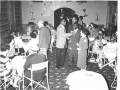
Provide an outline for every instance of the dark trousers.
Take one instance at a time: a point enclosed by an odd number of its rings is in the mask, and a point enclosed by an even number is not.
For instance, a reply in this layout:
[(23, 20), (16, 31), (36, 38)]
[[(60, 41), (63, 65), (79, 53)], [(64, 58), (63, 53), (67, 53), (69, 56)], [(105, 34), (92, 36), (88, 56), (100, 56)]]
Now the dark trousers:
[[(25, 52), (23, 48), (15, 48), (15, 52), (18, 52), (19, 54), (21, 54)], [(18, 50), (19, 49), (19, 50)], [(18, 51), (19, 51), (19, 52)]]
[(74, 61), (75, 65), (77, 65), (78, 55), (78, 50), (69, 50), (69, 56), (70, 64), (73, 64)]
[(63, 66), (64, 66), (66, 53), (66, 48), (56, 48), (56, 67)]

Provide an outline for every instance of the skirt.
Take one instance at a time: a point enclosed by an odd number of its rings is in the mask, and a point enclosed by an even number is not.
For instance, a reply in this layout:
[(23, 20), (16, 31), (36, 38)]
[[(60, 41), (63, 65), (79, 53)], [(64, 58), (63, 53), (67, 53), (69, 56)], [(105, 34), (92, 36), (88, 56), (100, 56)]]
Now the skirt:
[(86, 69), (86, 65), (87, 57), (87, 50), (78, 50), (78, 54), (77, 67), (81, 68), (82, 69)]

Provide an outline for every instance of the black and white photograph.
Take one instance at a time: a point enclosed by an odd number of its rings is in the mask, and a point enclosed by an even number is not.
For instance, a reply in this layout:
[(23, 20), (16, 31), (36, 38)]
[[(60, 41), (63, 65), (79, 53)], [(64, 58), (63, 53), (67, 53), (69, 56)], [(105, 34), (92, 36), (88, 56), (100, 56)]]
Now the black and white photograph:
[(118, 61), (118, 28), (118, 0), (72, 0), (0, 0), (0, 90), (118, 90)]

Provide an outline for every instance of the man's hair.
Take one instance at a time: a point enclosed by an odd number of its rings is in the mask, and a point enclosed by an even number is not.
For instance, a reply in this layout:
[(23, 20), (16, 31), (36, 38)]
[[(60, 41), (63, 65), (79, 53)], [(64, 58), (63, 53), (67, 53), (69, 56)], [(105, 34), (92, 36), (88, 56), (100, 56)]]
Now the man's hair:
[(79, 27), (78, 23), (74, 23), (73, 26), (74, 30), (75, 29)]
[(83, 20), (83, 16), (79, 16), (79, 19)]
[(75, 18), (78, 22), (78, 15), (76, 14), (71, 16), (73, 17), (71, 18)]
[(47, 20), (46, 22), (45, 20), (43, 24), (45, 25), (43, 26), (45, 26), (49, 25), (48, 24)]
[(38, 36), (33, 32), (31, 32), (30, 35), (30, 37), (35, 38)]
[(64, 19), (66, 22), (66, 18), (62, 18), (61, 20), (60, 18), (60, 24)]

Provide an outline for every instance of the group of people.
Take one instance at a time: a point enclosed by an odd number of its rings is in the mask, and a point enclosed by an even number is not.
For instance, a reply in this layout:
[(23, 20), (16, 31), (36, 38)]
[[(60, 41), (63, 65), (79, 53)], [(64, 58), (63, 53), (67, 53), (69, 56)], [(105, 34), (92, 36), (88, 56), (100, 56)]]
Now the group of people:
[[(66, 53), (68, 53), (69, 59), (69, 64), (70, 66), (74, 66), (81, 69), (81, 70), (85, 70), (87, 66), (87, 61), (89, 58), (91, 49), (94, 53), (95, 50), (95, 54), (99, 54), (99, 51), (108, 43), (104, 44), (103, 40), (106, 40), (104, 41), (109, 42), (115, 35), (114, 41), (117, 42), (117, 35), (114, 33), (112, 33), (108, 30), (103, 29), (105, 28), (98, 28), (98, 25), (97, 25), (93, 23), (89, 23), (91, 24), (87, 25), (84, 23), (83, 22), (83, 17), (76, 14), (72, 16), (69, 21), (71, 21), (72, 22), (68, 24), (68, 22), (66, 18), (65, 17), (61, 18), (60, 24), (57, 28), (57, 32), (56, 47), (56, 67), (59, 68), (62, 66), (64, 66), (65, 62)], [(110, 39), (105, 39), (108, 38)], [(99, 63), (99, 60), (98, 61)]]
[[(40, 20), (37, 24), (39, 28), (36, 30), (33, 28), (34, 24), (34, 23), (29, 22), (27, 27), (26, 40), (24, 37), (24, 39), (22, 38), (26, 35), (21, 34), (23, 33), (17, 32), (11, 32), (11, 34), (6, 38), (7, 42), (6, 44), (2, 44), (0, 48), (0, 58), (3, 58), (0, 61), (1, 62), (6, 62), (6, 60), (10, 60), (12, 65), (15, 70), (16, 68), (16, 74), (19, 74), (22, 78), (22, 71), (20, 70), (23, 70), (26, 77), (31, 77), (31, 74), (29, 70), (28, 70), (32, 64), (40, 63), (46, 61), (47, 59), (48, 50), (50, 49), (51, 51), (51, 38), (54, 38), (51, 36), (56, 34), (56, 31), (49, 25), (47, 21)], [(37, 81), (42, 79), (45, 75), (45, 69), (43, 70), (35, 71), (33, 75), (34, 80), (36, 80)], [(25, 86), (27, 86), (28, 85), (30, 81), (27, 79), (25, 79)], [(15, 81), (13, 87), (17, 87), (17, 83)], [(43, 49), (44, 49), (46, 53), (40, 51)]]
[[(86, 67), (87, 52), (88, 46), (88, 40), (87, 35), (88, 37), (89, 31), (85, 28), (83, 28), (83, 26), (80, 20), (81, 20), (81, 15), (78, 19), (78, 15), (73, 15), (71, 19), (72, 19), (72, 23), (66, 27), (66, 18), (62, 18), (60, 22), (60, 24), (57, 28), (57, 32), (56, 47), (56, 67), (59, 68), (62, 66), (64, 66), (65, 58), (67, 51), (68, 48), (69, 58), (70, 65), (73, 65), (73, 63), (75, 67), (78, 67), (82, 69), (85, 69)], [(78, 22), (79, 20), (79, 24)], [(66, 32), (67, 30), (67, 34)]]

